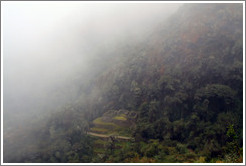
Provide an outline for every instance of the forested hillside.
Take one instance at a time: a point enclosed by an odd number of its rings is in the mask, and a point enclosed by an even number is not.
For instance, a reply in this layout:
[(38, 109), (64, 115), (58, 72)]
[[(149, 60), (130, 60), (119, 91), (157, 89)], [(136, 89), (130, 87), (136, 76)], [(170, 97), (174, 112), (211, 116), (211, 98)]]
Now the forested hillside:
[[(94, 77), (81, 85), (79, 79), (72, 87), (76, 87), (78, 97), (69, 105), (64, 106), (61, 110), (44, 119), (41, 119), (33, 125), (23, 131), (18, 129), (13, 133), (4, 136), (4, 162), (87, 162), (112, 162), (116, 163), (147, 162), (175, 163), (192, 162), (200, 163), (207, 162), (213, 163), (218, 162), (243, 162), (243, 8), (242, 4), (185, 4), (165, 22), (161, 23), (145, 38), (138, 42), (133, 42), (129, 45), (108, 51), (107, 54), (120, 54), (96, 73)], [(116, 134), (103, 139), (89, 133), (94, 132), (101, 135), (112, 133)], [(23, 144), (9, 147), (20, 139)]]

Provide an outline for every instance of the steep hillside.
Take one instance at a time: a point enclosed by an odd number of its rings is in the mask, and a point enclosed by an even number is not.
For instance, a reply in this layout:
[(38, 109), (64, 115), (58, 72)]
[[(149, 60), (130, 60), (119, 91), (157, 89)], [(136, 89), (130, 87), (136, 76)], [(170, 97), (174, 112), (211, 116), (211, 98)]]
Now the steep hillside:
[[(25, 157), (15, 158), (14, 156), (7, 162), (163, 162), (167, 163), (180, 162), (243, 162), (243, 140), (243, 4), (216, 4), (185, 4), (166, 22), (154, 29), (150, 36), (140, 43), (132, 45), (131, 49), (119, 50), (121, 54), (125, 53), (124, 61), (118, 61), (103, 71), (98, 73), (94, 79), (80, 87), (80, 96), (72, 105), (65, 108), (41, 124), (42, 130), (38, 133), (39, 137), (33, 144), (36, 146), (28, 145), (27, 150), (20, 149), (26, 153)], [(115, 133), (120, 136), (130, 138), (123, 141), (107, 140), (102, 140), (98, 138)], [(8, 140), (9, 144), (15, 141)]]
[[(146, 141), (150, 139), (157, 139), (162, 141), (169, 142), (172, 147), (179, 142), (186, 148), (206, 157), (206, 161), (214, 161), (214, 158), (224, 158), (223, 162), (234, 161), (241, 161), (228, 158), (229, 144), (238, 144), (231, 154), (240, 153), (238, 148), (242, 146), (243, 84), (243, 43), (242, 7), (238, 4), (187, 4), (178, 12), (172, 17), (167, 25), (161, 26), (148, 38), (142, 47), (138, 47), (135, 54), (130, 57), (128, 62), (113, 69), (100, 77), (97, 81), (96, 86), (103, 90), (103, 106), (109, 109), (121, 109), (138, 110), (139, 114), (138, 125), (134, 135), (137, 141)], [(232, 136), (229, 129), (233, 130), (236, 139), (232, 141)]]

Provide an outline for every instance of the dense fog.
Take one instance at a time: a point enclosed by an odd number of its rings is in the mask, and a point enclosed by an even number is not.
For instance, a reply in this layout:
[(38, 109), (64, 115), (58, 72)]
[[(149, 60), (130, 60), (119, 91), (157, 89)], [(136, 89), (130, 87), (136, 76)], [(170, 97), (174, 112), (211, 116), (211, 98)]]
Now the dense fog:
[(87, 81), (108, 64), (106, 59), (111, 59), (118, 54), (109, 54), (115, 49), (120, 48), (135, 42), (139, 41), (148, 35), (152, 28), (163, 22), (170, 14), (177, 10), (180, 4), (156, 3), (100, 3), (66, 2), (2, 2), (2, 9), (3, 47), (3, 102), (4, 128), (6, 131), (16, 124), (29, 122), (48, 114), (47, 113), (57, 110), (64, 105), (74, 101), (78, 95), (79, 82), (75, 83), (82, 78)]

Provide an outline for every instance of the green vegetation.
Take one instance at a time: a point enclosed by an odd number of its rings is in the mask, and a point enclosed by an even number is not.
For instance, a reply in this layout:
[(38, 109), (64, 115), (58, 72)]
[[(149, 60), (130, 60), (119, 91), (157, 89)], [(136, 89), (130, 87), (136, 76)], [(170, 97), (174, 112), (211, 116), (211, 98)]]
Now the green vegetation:
[(89, 129), (94, 132), (106, 133), (110, 130), (104, 128), (100, 128), (92, 127), (94, 128)]
[[(126, 136), (130, 137), (132, 134), (130, 127), (134, 124), (130, 125), (129, 119), (128, 121), (127, 116), (125, 113), (122, 113), (119, 111), (114, 110), (116, 111), (109, 111), (107, 112), (101, 117), (96, 118), (92, 123), (92, 126), (96, 126), (97, 127), (92, 127), (91, 126), (90, 131), (96, 134), (105, 134), (106, 136), (111, 135), (122, 136)], [(117, 114), (116, 116), (114, 115)], [(122, 123), (123, 122), (125, 123)]]
[(98, 125), (109, 126), (117, 126), (113, 123), (101, 121), (103, 120), (100, 118), (98, 118), (94, 120), (93, 123)]
[[(18, 153), (28, 154), (18, 158), (13, 157), (11, 162), (94, 162), (105, 163), (109, 162), (118, 163), (188, 163), (239, 163), (243, 161), (243, 74), (242, 7), (238, 4), (186, 4), (180, 10), (182, 17), (179, 12), (173, 15), (166, 25), (161, 26), (144, 42), (136, 46), (130, 51), (126, 62), (118, 64), (96, 78), (87, 86), (83, 87), (87, 97), (83, 101), (78, 100), (74, 105), (61, 111), (53, 116), (38, 129), (36, 146), (29, 146), (24, 149), (20, 149)], [(132, 140), (110, 137), (104, 138), (85, 134), (89, 132), (132, 137)], [(15, 140), (8, 140), (10, 145)]]
[(126, 121), (127, 119), (125, 115), (126, 114), (122, 114), (118, 116), (115, 116), (113, 119), (119, 120)]

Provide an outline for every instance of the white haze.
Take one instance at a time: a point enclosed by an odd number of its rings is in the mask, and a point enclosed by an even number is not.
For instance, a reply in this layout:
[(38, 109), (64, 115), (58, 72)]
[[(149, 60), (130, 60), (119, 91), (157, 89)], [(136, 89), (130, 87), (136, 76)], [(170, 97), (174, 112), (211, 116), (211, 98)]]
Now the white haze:
[[(93, 67), (93, 58), (101, 56), (103, 50), (113, 49), (118, 44), (133, 40), (138, 41), (160, 23), (161, 23), (182, 4), (158, 3), (113, 3), (66, 2), (10, 2), (1, 2), (2, 26), (3, 56), (3, 106), (4, 122), (12, 123), (17, 122), (26, 122), (26, 119), (44, 115), (49, 111), (56, 108), (59, 101), (55, 104), (54, 97), (49, 98), (53, 92), (52, 89), (67, 88), (69, 87), (62, 84), (68, 84), (77, 74), (81, 76), (92, 73)], [(46, 107), (47, 103), (54, 103), (51, 107)]]

